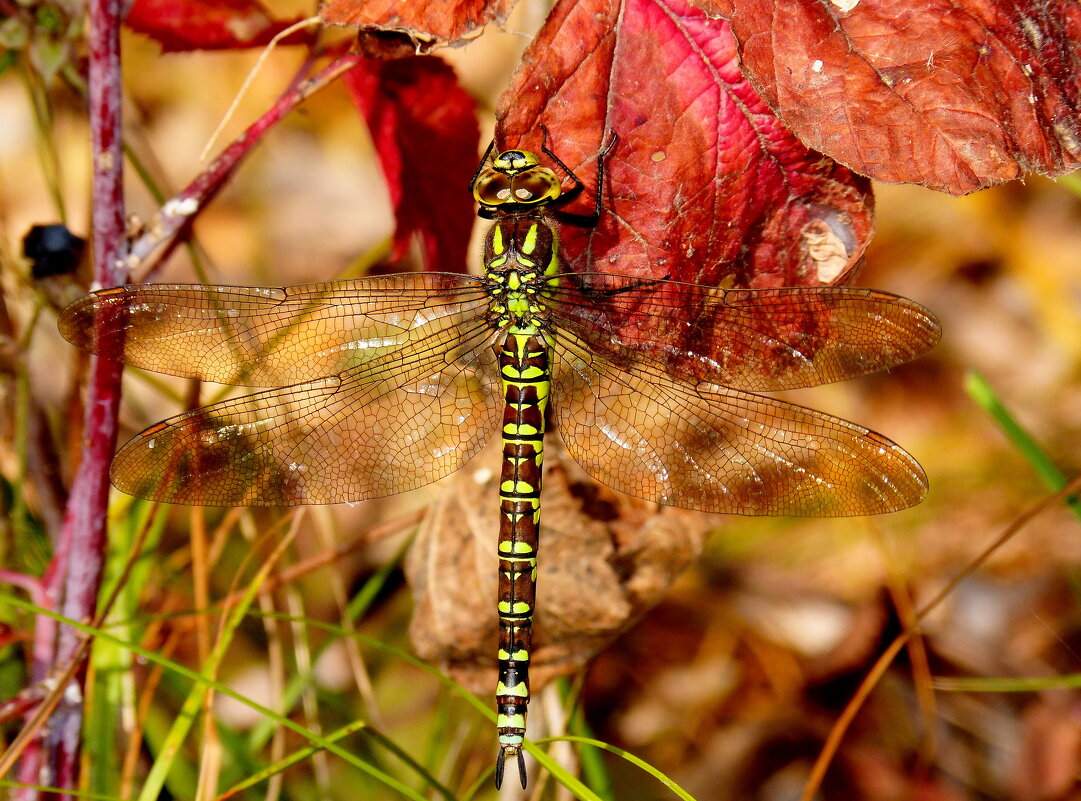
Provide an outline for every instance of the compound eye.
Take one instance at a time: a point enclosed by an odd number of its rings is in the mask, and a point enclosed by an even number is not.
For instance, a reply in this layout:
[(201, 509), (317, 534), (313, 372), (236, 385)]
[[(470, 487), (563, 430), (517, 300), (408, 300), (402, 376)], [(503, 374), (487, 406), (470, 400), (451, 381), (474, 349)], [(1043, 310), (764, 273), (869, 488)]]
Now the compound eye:
[(512, 196), (510, 176), (494, 171), (487, 171), (477, 179), (473, 189), (474, 198), (483, 206), (496, 206), (506, 203), (516, 202)]
[(561, 186), (558, 177), (550, 170), (546, 168), (537, 168), (517, 176), (512, 180), (511, 185), (512, 202), (524, 204), (537, 204), (554, 200), (561, 195)]

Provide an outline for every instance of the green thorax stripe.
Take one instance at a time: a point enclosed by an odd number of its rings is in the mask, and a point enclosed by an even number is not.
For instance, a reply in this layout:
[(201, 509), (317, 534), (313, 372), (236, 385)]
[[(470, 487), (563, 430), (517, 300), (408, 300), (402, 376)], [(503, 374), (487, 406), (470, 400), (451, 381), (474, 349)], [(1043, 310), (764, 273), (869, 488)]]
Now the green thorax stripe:
[(538, 216), (522, 216), (497, 220), (490, 230), (485, 242), (485, 273), (489, 275), (515, 268), (525, 272), (534, 271), (542, 275), (550, 276), (559, 273), (558, 236), (554, 228)]

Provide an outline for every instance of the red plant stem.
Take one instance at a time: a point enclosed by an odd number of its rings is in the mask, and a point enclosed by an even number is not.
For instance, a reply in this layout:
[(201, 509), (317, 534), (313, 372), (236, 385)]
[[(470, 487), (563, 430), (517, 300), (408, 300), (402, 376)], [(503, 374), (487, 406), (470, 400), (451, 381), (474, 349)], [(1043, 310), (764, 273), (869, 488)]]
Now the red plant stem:
[[(54, 607), (75, 620), (90, 620), (95, 614), (102, 577), (107, 536), (108, 468), (115, 445), (120, 394), (121, 363), (107, 358), (92, 358), (89, 371), (82, 458), (73, 481), (63, 526), (52, 562), (45, 576), (46, 591)], [(125, 257), (121, 109), (121, 81), (119, 39), (121, 0), (91, 0), (89, 7), (89, 114), (91, 131), (93, 263), (95, 283), (111, 286), (123, 283)], [(77, 787), (84, 695), (81, 684), (85, 673), (81, 670), (67, 687), (45, 731), (41, 769), (34, 777), (34, 782), (71, 790)], [(76, 655), (81, 635), (74, 629), (60, 627), (54, 641), (51, 665), (34, 665), (39, 670), (58, 670)], [(36, 762), (28, 752), (26, 762)]]
[(144, 234), (132, 243), (127, 262), (129, 269), (134, 270), (141, 266), (155, 249), (173, 239), (221, 188), (243, 159), (261, 139), (269, 129), (311, 95), (332, 83), (343, 74), (365, 60), (361, 55), (345, 55), (336, 59), (315, 75), (292, 88), (284, 94), (258, 119), (221, 152), (215, 160), (181, 192), (165, 203)]

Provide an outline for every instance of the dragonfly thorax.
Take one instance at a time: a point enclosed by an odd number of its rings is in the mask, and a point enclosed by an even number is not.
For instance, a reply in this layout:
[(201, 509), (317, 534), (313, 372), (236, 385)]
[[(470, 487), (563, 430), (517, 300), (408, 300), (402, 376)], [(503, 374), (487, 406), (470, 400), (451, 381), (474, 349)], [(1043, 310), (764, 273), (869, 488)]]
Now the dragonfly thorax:
[(527, 216), (511, 216), (498, 219), (486, 235), (484, 255), (484, 271), (486, 276), (517, 270), (524, 275), (532, 271), (554, 276), (559, 270), (558, 241), (555, 229), (539, 215)]
[(556, 231), (546, 221), (538, 217), (516, 217), (499, 218), (488, 232), (485, 245), (485, 275), (492, 300), (492, 315), (498, 327), (534, 325), (543, 311), (541, 300), (544, 289), (550, 284), (550, 277), (558, 273), (559, 267)]
[(544, 306), (541, 299), (547, 280), (544, 275), (533, 270), (527, 272), (517, 268), (495, 271), (488, 274), (488, 290), (491, 297), (491, 318), (495, 327), (502, 328), (532, 329), (543, 323)]

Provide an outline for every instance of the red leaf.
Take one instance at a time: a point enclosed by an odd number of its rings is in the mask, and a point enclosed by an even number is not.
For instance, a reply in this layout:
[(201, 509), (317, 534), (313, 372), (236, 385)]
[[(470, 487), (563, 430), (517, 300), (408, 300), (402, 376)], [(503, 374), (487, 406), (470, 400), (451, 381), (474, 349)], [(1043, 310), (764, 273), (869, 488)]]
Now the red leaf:
[(709, 7), (731, 19), (745, 71), (777, 113), (810, 146), (822, 150), (857, 171), (883, 181), (912, 182), (958, 194), (1022, 176), (1026, 170), (1057, 176), (1081, 167), (1081, 5), (1074, 0), (926, 0), (849, 0), (824, 4), (816, 0), (713, 0)]
[[(157, 41), (165, 52), (263, 47), (276, 35), (298, 20), (276, 21), (257, 0), (134, 0), (124, 22), (128, 27)], [(291, 44), (307, 41), (309, 34), (299, 30), (284, 41)]]
[(473, 100), (459, 85), (451, 67), (436, 57), (425, 56), (393, 60), (367, 59), (343, 77), (357, 107), (364, 114), (378, 152), (396, 214), (397, 223), (391, 259), (398, 261), (404, 257), (414, 234), (420, 237), (426, 268), (447, 271), (464, 272), (475, 210), (467, 190), (477, 159), (479, 136)]
[(516, 0), (441, 0), (437, 2), (403, 2), (399, 0), (325, 0), (320, 9), (320, 16), (327, 24), (343, 24), (358, 27), (374, 27), (384, 30), (401, 31), (420, 41), (434, 38), (446, 42), (461, 42), (473, 37), (486, 25), (492, 22), (503, 23)]
[[(553, 151), (592, 189), (596, 175), (595, 157), (611, 130), (621, 138), (606, 160), (605, 212), (595, 230), (563, 229), (564, 251), (573, 269), (752, 287), (833, 284), (848, 277), (870, 236), (872, 200), (868, 182), (804, 146), (778, 121), (740, 72), (729, 26), (678, 0), (561, 0), (524, 57), (523, 64), (497, 110), (499, 145), (518, 145), (540, 152), (539, 122), (549, 126)], [(591, 190), (575, 205), (574, 212), (590, 211)]]

